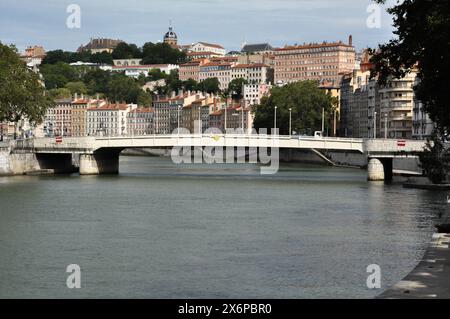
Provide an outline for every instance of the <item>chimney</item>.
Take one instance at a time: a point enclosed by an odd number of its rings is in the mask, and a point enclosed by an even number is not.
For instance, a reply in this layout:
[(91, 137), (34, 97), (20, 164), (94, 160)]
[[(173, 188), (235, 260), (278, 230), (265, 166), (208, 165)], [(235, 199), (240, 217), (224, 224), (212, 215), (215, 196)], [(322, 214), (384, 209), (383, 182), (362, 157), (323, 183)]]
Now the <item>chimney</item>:
[(78, 100), (78, 93), (75, 93), (74, 98), (75, 101)]
[(349, 45), (352, 46), (353, 46), (353, 38), (351, 34), (349, 37)]

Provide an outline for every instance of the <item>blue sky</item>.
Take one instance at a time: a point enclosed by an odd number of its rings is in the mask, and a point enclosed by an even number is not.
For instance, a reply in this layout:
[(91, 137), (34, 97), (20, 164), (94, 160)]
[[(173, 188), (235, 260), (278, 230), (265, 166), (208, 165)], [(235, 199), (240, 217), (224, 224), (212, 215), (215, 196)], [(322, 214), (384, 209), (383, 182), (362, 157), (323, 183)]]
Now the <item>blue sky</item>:
[[(60, 49), (75, 51), (79, 45), (87, 43), (91, 37), (104, 37), (117, 38), (140, 45), (144, 43), (161, 41), (171, 19), (175, 31), (178, 35), (180, 44), (186, 44), (202, 41), (222, 44), (228, 50), (239, 50), (243, 41), (249, 43), (268, 42), (275, 46), (307, 42), (316, 42), (340, 40), (347, 41), (349, 34), (353, 35), (355, 46), (359, 49), (369, 46), (373, 47), (392, 38), (391, 18), (383, 11), (380, 29), (369, 29), (365, 23), (369, 14), (366, 10), (372, 0), (129, 0), (125, 1), (103, 0), (0, 0), (0, 42), (16, 44), (22, 51), (27, 45), (42, 44), (47, 50)], [(67, 14), (66, 9), (69, 4), (78, 4), (81, 8), (81, 29), (70, 29), (66, 27)]]

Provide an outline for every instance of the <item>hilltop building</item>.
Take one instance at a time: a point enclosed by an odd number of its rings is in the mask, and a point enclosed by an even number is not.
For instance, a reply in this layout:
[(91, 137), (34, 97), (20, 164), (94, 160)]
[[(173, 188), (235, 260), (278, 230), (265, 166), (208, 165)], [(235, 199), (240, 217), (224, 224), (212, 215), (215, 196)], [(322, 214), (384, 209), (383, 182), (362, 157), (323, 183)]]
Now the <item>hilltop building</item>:
[(91, 51), (92, 54), (105, 52), (112, 53), (113, 51), (119, 43), (123, 42), (125, 41), (113, 39), (99, 38), (93, 39), (91, 38), (90, 42), (86, 45), (82, 45), (78, 48), (77, 52), (80, 52)]

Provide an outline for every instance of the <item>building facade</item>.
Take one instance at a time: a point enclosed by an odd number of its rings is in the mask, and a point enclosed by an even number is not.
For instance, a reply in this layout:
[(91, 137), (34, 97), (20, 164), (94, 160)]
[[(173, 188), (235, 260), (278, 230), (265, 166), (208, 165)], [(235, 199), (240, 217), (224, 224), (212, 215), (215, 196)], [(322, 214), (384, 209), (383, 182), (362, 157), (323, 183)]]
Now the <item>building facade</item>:
[(265, 96), (269, 96), (272, 86), (268, 84), (246, 84), (243, 88), (243, 103), (245, 108), (248, 108), (254, 105), (258, 105), (261, 103), (261, 99)]
[(213, 44), (204, 42), (197, 42), (190, 47), (189, 51), (192, 52), (211, 52), (217, 54), (221, 56), (225, 56), (226, 52), (225, 48), (222, 46), (217, 44)]
[(86, 132), (88, 136), (124, 136), (128, 134), (127, 129), (127, 114), (134, 106), (123, 104), (107, 104), (102, 106), (88, 108), (86, 112)]
[(266, 64), (240, 64), (236, 65), (231, 68), (231, 80), (242, 78), (247, 80), (251, 84), (268, 84), (272, 82), (271, 75), (271, 69)]
[(413, 119), (414, 99), (414, 84), (416, 80), (417, 73), (413, 71), (400, 79), (390, 78), (385, 85), (380, 87), (379, 91), (380, 97), (380, 106), (381, 118), (383, 118), (387, 124), (386, 131), (387, 138), (400, 139), (412, 139), (413, 127), (412, 123)]
[(127, 113), (127, 129), (128, 135), (134, 136), (138, 136), (149, 135), (154, 133), (154, 114), (153, 109), (149, 108), (137, 108)]
[(92, 54), (105, 52), (112, 53), (119, 43), (123, 42), (122, 40), (112, 39), (101, 38), (97, 38), (95, 39), (91, 39), (89, 43), (86, 45), (82, 45), (78, 48), (77, 52), (91, 51)]
[(200, 66), (199, 81), (205, 80), (209, 78), (217, 78), (219, 81), (219, 88), (222, 90), (226, 90), (231, 82), (231, 73), (232, 63), (210, 62)]
[(289, 46), (275, 50), (275, 83), (281, 84), (307, 80), (312, 80), (321, 82), (324, 81), (331, 83), (335, 86), (340, 85), (342, 75), (353, 71), (355, 64), (356, 54), (351, 39), (348, 44), (341, 42), (315, 44), (307, 44), (296, 46)]

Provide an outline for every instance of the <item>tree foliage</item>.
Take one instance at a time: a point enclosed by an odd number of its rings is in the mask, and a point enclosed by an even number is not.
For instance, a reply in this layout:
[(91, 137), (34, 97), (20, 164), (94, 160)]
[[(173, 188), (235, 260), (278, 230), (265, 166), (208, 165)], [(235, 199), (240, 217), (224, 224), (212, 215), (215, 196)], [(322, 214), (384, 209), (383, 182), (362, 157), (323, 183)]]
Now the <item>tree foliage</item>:
[(78, 81), (76, 82), (70, 82), (66, 84), (65, 88), (69, 90), (72, 95), (77, 94), (87, 94), (87, 90), (86, 85), (82, 82)]
[(439, 184), (446, 180), (447, 172), (450, 167), (450, 150), (445, 147), (444, 139), (435, 131), (427, 141), (426, 146), (423, 153), (419, 154), (420, 161), (421, 163), (421, 167), (424, 171), (426, 175), (432, 183)]
[(53, 50), (55, 51), (50, 51), (46, 53), (46, 57), (43, 61), (43, 65), (50, 64), (55, 64), (63, 62), (68, 64), (78, 62), (87, 62), (103, 64), (111, 64), (113, 63), (111, 54), (107, 52), (104, 52), (92, 54), (91, 51), (76, 52), (72, 52), (60, 50)]
[(27, 118), (31, 123), (36, 124), (41, 122), (46, 112), (47, 108), (54, 104), (47, 94), (37, 74), (31, 71), (26, 67), (25, 63), (21, 61), (15, 48), (4, 45), (0, 42), (0, 122), (6, 121), (17, 122), (23, 118)]
[(109, 84), (107, 92), (105, 92), (107, 97), (110, 101), (116, 102), (137, 103), (139, 96), (143, 91), (135, 79), (126, 76), (122, 74), (114, 74)]
[(262, 99), (261, 104), (254, 107), (253, 111), (255, 115), (254, 125), (257, 130), (262, 129), (267, 129), (268, 133), (274, 126), (275, 106), (277, 106), (277, 128), (279, 128), (281, 134), (289, 134), (289, 109), (291, 109), (292, 119), (292, 130), (297, 132), (306, 133), (317, 131), (321, 131), (322, 123), (322, 110), (324, 110), (326, 118), (330, 118), (334, 101), (331, 95), (320, 89), (316, 81), (304, 81), (300, 82), (292, 83), (282, 87), (276, 87), (272, 88), (271, 95)]
[(139, 48), (134, 44), (129, 44), (124, 42), (120, 42), (114, 50), (112, 54), (112, 58), (115, 59), (124, 59), (141, 58), (142, 56), (142, 52), (140, 48)]
[(171, 46), (165, 43), (158, 43), (154, 44), (154, 43), (149, 42), (145, 43), (142, 49), (142, 64), (180, 64), (186, 62), (186, 54), (180, 50), (172, 48)]
[(197, 86), (197, 90), (203, 92), (209, 93), (212, 94), (212, 93), (217, 94), (220, 92), (220, 83), (218, 79), (219, 78), (208, 78), (204, 80), (199, 82)]
[[(449, 110), (450, 92), (449, 88), (450, 78), (450, 6), (448, 0), (405, 0), (399, 1), (387, 11), (393, 16), (396, 37), (387, 43), (379, 46), (372, 59), (375, 66), (372, 75), (378, 75), (380, 83), (384, 84), (389, 76), (402, 77), (413, 68), (417, 68), (420, 82), (415, 88), (416, 96), (423, 104), (425, 110), (436, 124), (439, 132), (444, 134), (450, 132), (450, 114)], [(385, 0), (374, 0), (379, 3), (385, 3)]]
[(242, 78), (236, 78), (238, 79), (233, 79), (229, 84), (229, 85), (228, 89), (226, 93), (231, 95), (234, 99), (238, 99), (242, 98), (243, 90), (243, 86), (246, 84), (248, 84), (248, 81), (246, 79)]

